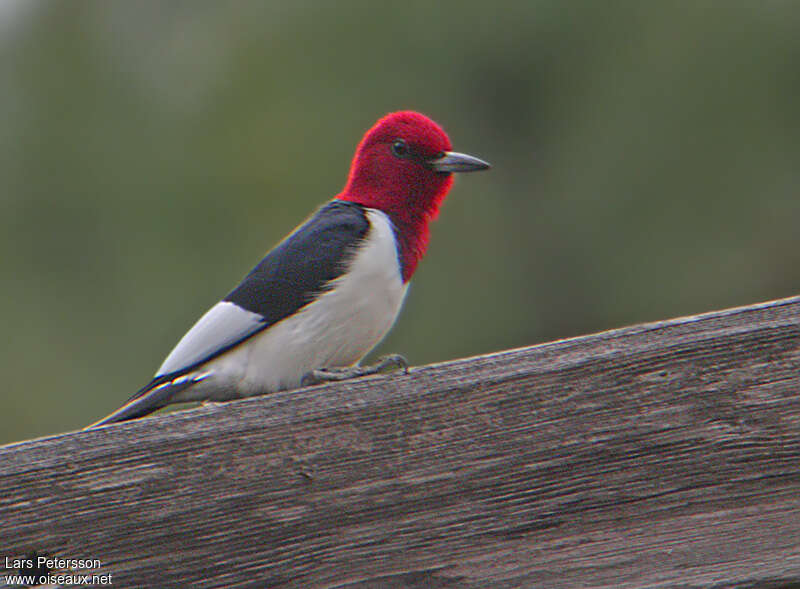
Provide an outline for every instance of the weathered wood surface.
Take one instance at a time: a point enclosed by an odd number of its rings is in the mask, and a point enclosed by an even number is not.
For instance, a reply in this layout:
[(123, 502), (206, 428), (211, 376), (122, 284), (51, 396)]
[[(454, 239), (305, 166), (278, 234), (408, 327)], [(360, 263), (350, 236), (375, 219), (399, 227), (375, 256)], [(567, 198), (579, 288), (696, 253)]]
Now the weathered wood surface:
[(407, 376), (380, 377), (272, 395), (0, 448), (0, 558), (34, 551), (67, 558), (99, 558), (117, 587), (345, 587), (349, 588), (602, 587), (784, 587), (800, 581), (800, 297), (751, 307), (633, 327), (414, 370)]

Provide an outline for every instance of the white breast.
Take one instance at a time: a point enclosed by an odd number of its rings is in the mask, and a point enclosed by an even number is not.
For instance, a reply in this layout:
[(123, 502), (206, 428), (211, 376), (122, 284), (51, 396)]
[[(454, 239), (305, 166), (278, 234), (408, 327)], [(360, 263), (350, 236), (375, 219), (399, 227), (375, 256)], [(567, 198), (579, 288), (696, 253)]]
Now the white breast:
[(316, 368), (346, 366), (357, 363), (385, 336), (395, 321), (403, 302), (407, 289), (402, 280), (394, 234), (388, 216), (376, 210), (367, 209), (370, 231), (354, 256), (347, 272), (330, 283), (330, 288), (315, 301), (200, 368), (202, 372), (209, 372), (213, 375), (185, 392), (180, 400), (227, 399), (233, 396), (247, 396), (297, 387), (305, 374)]

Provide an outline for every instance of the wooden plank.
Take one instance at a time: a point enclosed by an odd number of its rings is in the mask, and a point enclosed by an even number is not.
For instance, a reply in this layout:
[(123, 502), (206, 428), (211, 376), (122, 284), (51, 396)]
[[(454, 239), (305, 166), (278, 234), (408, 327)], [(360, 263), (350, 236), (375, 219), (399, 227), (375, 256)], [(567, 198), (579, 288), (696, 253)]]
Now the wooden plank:
[(760, 305), (634, 327), (413, 370), (409, 375), (372, 378), (211, 406), (104, 428), (0, 447), (0, 559), (34, 551), (63, 558), (98, 558), (117, 587), (496, 587), (779, 587), (800, 581), (800, 297)]

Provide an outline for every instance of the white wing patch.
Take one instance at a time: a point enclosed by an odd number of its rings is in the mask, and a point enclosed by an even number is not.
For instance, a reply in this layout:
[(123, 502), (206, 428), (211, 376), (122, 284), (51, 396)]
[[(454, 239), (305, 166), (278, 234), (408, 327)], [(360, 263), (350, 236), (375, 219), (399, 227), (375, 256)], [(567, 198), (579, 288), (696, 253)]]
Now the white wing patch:
[(246, 310), (231, 302), (221, 301), (205, 313), (183, 337), (165, 360), (156, 373), (156, 377), (166, 374), (182, 370), (207, 358), (220, 350), (235, 344), (261, 329), (261, 315)]

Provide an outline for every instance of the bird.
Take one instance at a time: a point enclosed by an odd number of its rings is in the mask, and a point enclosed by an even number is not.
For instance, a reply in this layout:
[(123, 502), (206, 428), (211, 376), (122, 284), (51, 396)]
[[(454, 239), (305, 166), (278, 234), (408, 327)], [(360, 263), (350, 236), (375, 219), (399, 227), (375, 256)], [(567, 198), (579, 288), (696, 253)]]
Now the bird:
[(388, 333), (400, 312), (411, 279), (428, 248), (430, 223), (435, 219), (457, 173), (487, 170), (491, 164), (473, 156), (453, 151), (450, 139), (441, 126), (421, 113), (407, 110), (386, 114), (369, 129), (358, 144), (343, 191), (322, 206), (264, 256), (242, 281), (198, 320), (169, 353), (150, 382), (133, 395), (126, 404), (86, 429), (142, 417), (175, 402), (218, 402), (298, 388), (305, 385), (372, 374), (393, 367), (408, 369), (403, 356), (391, 354), (373, 366), (361, 366), (360, 362)]

